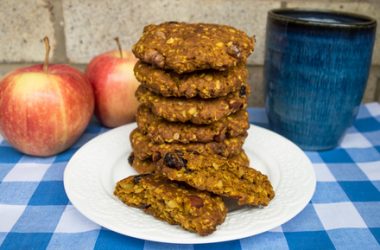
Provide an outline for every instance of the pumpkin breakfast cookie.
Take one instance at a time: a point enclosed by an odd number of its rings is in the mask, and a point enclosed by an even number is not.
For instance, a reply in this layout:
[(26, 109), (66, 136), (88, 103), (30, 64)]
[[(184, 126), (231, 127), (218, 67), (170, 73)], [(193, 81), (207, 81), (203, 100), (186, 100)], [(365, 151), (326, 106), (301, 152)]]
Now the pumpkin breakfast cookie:
[(153, 114), (147, 106), (143, 105), (139, 106), (136, 118), (139, 129), (151, 139), (155, 143), (165, 143), (179, 142), (183, 143), (198, 142), (207, 143), (205, 142), (222, 141), (226, 138), (230, 138), (238, 136), (244, 136), (249, 126), (248, 115), (247, 111), (244, 109), (238, 112), (213, 123), (209, 125), (199, 125), (188, 123), (170, 122)]
[(143, 86), (156, 93), (166, 97), (182, 97), (189, 98), (198, 97), (206, 99), (224, 96), (232, 92), (240, 91), (241, 86), (246, 84), (248, 76), (248, 71), (244, 64), (240, 64), (225, 71), (205, 70), (185, 74), (181, 74), (171, 71), (165, 71), (142, 62), (143, 61), (138, 61), (133, 69), (137, 80), (142, 83)]
[(140, 85), (136, 92), (136, 96), (140, 103), (144, 104), (149, 107), (154, 114), (169, 121), (176, 122), (190, 122), (196, 124), (209, 124), (219, 120), (247, 107), (247, 97), (249, 94), (249, 88), (245, 85), (241, 86), (239, 91), (231, 93), (224, 97), (214, 98), (210, 99), (192, 98), (190, 99), (170, 97), (163, 97), (150, 91), (146, 88)]
[(143, 34), (139, 41), (134, 45), (132, 50), (136, 57), (145, 62), (162, 69), (171, 69), (178, 73), (192, 72), (197, 70), (208, 69), (225, 70), (231, 67), (235, 67), (240, 63), (244, 64), (254, 48), (254, 39), (250, 37), (244, 32), (227, 25), (197, 23), (193, 24), (174, 22), (168, 22), (157, 25), (149, 25), (144, 28)]
[(185, 185), (170, 181), (159, 175), (146, 174), (142, 175), (130, 176), (118, 182), (116, 185), (114, 193), (119, 199), (127, 205), (143, 209), (147, 213), (166, 222), (179, 225), (185, 229), (203, 235), (207, 235), (216, 230), (217, 225), (221, 224), (225, 219), (227, 213), (227, 209), (221, 198), (204, 191), (199, 191)]
[[(215, 156), (205, 156), (192, 153), (176, 151), (168, 153), (158, 162), (156, 172), (160, 173), (171, 180), (182, 181), (195, 188), (201, 190), (206, 190), (213, 193), (230, 198), (236, 199), (239, 205), (264, 206), (268, 205), (270, 201), (274, 196), (274, 192), (268, 177), (260, 172), (241, 163), (234, 158), (228, 159), (214, 155)], [(241, 157), (246, 157), (246, 155), (241, 155)]]
[[(132, 152), (128, 159), (130, 166), (134, 168), (138, 173), (142, 174), (155, 172), (158, 166), (159, 166), (159, 162), (158, 162), (161, 158), (156, 159), (148, 158), (142, 160), (135, 156), (135, 152)], [(243, 150), (237, 154), (227, 159), (231, 161), (232, 161), (242, 166), (249, 166), (249, 160), (247, 156)], [(212, 154), (204, 154), (205, 157), (212, 156)], [(182, 152), (178, 150), (177, 150), (174, 152)], [(223, 158), (226, 159), (228, 158)]]
[(205, 155), (212, 154), (216, 154), (227, 158), (235, 155), (241, 152), (243, 144), (245, 140), (246, 136), (242, 136), (231, 138), (227, 138), (221, 142), (214, 141), (206, 143), (199, 143), (195, 142), (186, 144), (180, 143), (155, 143), (150, 140), (148, 136), (145, 135), (137, 128), (131, 132), (130, 137), (132, 148), (134, 152), (134, 156), (141, 160), (150, 159), (157, 160), (167, 153), (172, 151), (179, 150), (189, 152), (194, 152)]

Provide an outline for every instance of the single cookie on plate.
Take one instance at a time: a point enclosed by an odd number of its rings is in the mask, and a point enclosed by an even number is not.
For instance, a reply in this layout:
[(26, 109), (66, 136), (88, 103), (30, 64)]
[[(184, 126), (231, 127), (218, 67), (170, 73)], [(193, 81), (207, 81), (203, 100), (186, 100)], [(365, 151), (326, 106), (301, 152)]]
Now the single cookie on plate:
[(230, 138), (226, 138), (225, 140), (218, 142), (214, 141), (206, 143), (199, 143), (195, 142), (186, 144), (180, 143), (164, 143), (160, 144), (152, 142), (147, 135), (145, 135), (137, 128), (130, 133), (130, 138), (132, 149), (134, 152), (134, 157), (141, 159), (139, 160), (151, 159), (155, 161), (159, 159), (164, 155), (169, 152), (175, 151), (177, 150), (207, 155), (212, 154), (216, 154), (227, 158), (238, 154), (242, 151), (242, 147), (244, 143), (246, 136), (241, 136)]
[(154, 93), (143, 86), (141, 84), (136, 91), (136, 96), (139, 102), (149, 107), (154, 114), (169, 121), (176, 122), (190, 122), (196, 124), (209, 124), (220, 120), (242, 109), (247, 107), (249, 88), (244, 84), (239, 91), (231, 93), (224, 97), (208, 99), (194, 98), (189, 99), (172, 97), (164, 97)]
[(167, 121), (164, 119), (153, 114), (149, 108), (144, 105), (140, 105), (137, 112), (136, 119), (139, 130), (150, 138), (150, 140), (156, 143), (165, 143), (179, 142), (183, 143), (198, 142), (205, 143), (215, 141), (221, 142), (225, 139), (240, 136), (245, 136), (249, 127), (248, 114), (245, 109), (241, 110), (236, 113), (208, 125), (200, 125), (188, 123), (172, 122)]
[(188, 98), (199, 97), (204, 99), (225, 96), (229, 93), (239, 91), (241, 90), (241, 86), (246, 85), (248, 76), (248, 70), (244, 64), (240, 64), (225, 71), (206, 70), (195, 72), (188, 74), (179, 74), (172, 71), (165, 71), (152, 66), (141, 61), (138, 61), (134, 68), (134, 73), (138, 81), (155, 93), (167, 97), (183, 97)]
[(189, 23), (167, 22), (157, 25), (149, 25), (144, 28), (142, 36), (134, 46), (132, 50), (137, 58), (156, 67), (164, 69), (171, 69), (178, 73), (192, 72), (198, 70), (208, 69), (225, 70), (231, 67), (235, 67), (240, 63), (246, 63), (248, 56), (253, 52), (254, 46), (254, 39), (250, 37), (244, 32), (229, 26), (225, 25), (198, 23)]
[(184, 152), (177, 151), (175, 152), (167, 153), (157, 164), (156, 172), (160, 173), (171, 180), (180, 181), (184, 182), (193, 187), (200, 190), (205, 190), (223, 196), (237, 200), (239, 205), (263, 206), (267, 206), (274, 196), (274, 191), (268, 177), (260, 172), (241, 163), (234, 158), (228, 159), (216, 156), (207, 156)]
[[(152, 173), (156, 172), (157, 167), (161, 164), (157, 158), (154, 162), (152, 158), (149, 158), (142, 160), (137, 157), (135, 157), (135, 153), (133, 152), (132, 152), (128, 159), (129, 161), (130, 166), (136, 170), (136, 172), (141, 174)], [(231, 161), (232, 161), (239, 165), (248, 167), (249, 165), (249, 160), (244, 151), (240, 151), (240, 153), (231, 157), (227, 159)], [(210, 156), (211, 160), (213, 157), (212, 153), (208, 155), (207, 154), (203, 155), (206, 157)], [(182, 152), (178, 150), (174, 152)], [(226, 159), (228, 158), (223, 158)]]
[(207, 192), (196, 190), (190, 187), (177, 183), (171, 181), (159, 175), (146, 174), (140, 175), (130, 176), (118, 182), (115, 188), (114, 194), (123, 202), (127, 205), (143, 209), (147, 213), (157, 218), (165, 221), (171, 224), (177, 224), (189, 231), (195, 232), (203, 236), (211, 233), (216, 230), (217, 226), (224, 222), (227, 213), (227, 209), (220, 197), (213, 195)]

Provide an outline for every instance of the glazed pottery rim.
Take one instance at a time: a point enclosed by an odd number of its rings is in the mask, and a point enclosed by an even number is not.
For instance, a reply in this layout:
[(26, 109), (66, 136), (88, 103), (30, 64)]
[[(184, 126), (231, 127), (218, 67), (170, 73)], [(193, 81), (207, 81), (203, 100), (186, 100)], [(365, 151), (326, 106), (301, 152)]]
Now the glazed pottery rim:
[[(376, 27), (377, 21), (373, 18), (369, 16), (348, 12), (341, 11), (327, 10), (316, 9), (298, 8), (280, 8), (276, 9), (273, 9), (268, 12), (268, 17), (273, 18), (271, 19), (284, 22), (310, 26), (319, 26), (337, 28), (369, 28)], [(294, 17), (288, 14), (315, 14), (326, 15), (326, 17), (344, 17), (352, 19), (353, 22), (349, 23), (326, 22), (314, 20), (307, 20)]]

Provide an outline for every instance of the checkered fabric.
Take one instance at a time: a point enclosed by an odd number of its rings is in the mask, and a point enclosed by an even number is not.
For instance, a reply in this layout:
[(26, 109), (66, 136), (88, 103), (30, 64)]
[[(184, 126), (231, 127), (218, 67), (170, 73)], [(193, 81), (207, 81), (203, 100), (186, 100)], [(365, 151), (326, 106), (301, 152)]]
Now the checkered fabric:
[[(37, 158), (24, 155), (11, 148), (4, 139), (0, 137), (0, 249), (146, 249), (160, 249), (164, 250), (177, 249), (224, 249), (228, 250), (241, 249), (380, 249), (380, 103), (371, 103), (360, 107), (359, 114), (354, 124), (348, 131), (339, 147), (331, 151), (319, 152), (306, 152), (313, 164), (317, 179), (316, 191), (310, 202), (302, 212), (288, 222), (279, 227), (264, 233), (244, 239), (213, 244), (187, 245), (165, 244), (141, 240), (118, 234), (101, 227), (82, 216), (70, 203), (65, 193), (63, 185), (63, 173), (66, 165), (70, 158), (81, 145), (106, 130), (95, 122), (91, 123), (79, 141), (70, 149), (55, 157), (47, 158)], [(264, 109), (249, 109), (250, 117), (255, 124), (266, 127), (267, 121)]]

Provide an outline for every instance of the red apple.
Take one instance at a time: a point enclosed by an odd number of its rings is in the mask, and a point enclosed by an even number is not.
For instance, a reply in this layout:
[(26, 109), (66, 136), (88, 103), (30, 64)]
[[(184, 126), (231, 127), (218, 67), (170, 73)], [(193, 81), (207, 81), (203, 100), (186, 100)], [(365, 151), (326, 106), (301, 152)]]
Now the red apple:
[(118, 38), (115, 39), (118, 45), (119, 49), (101, 54), (92, 59), (86, 70), (86, 74), (93, 87), (95, 96), (95, 115), (104, 126), (109, 127), (116, 127), (134, 121), (136, 112), (137, 112), (138, 102), (134, 94), (139, 84), (134, 75), (133, 70), (135, 64), (137, 60), (132, 53), (133, 52), (122, 50)]
[(44, 65), (35, 65), (18, 69), (6, 75), (0, 83), (0, 132), (7, 141), (18, 150), (24, 153), (36, 156), (50, 156), (63, 151), (71, 146), (81, 135), (88, 124), (93, 113), (94, 107), (94, 98), (92, 88), (84, 75), (76, 69), (66, 65), (48, 65), (48, 56), (50, 49), (49, 43), (47, 37), (45, 37), (46, 55)]

